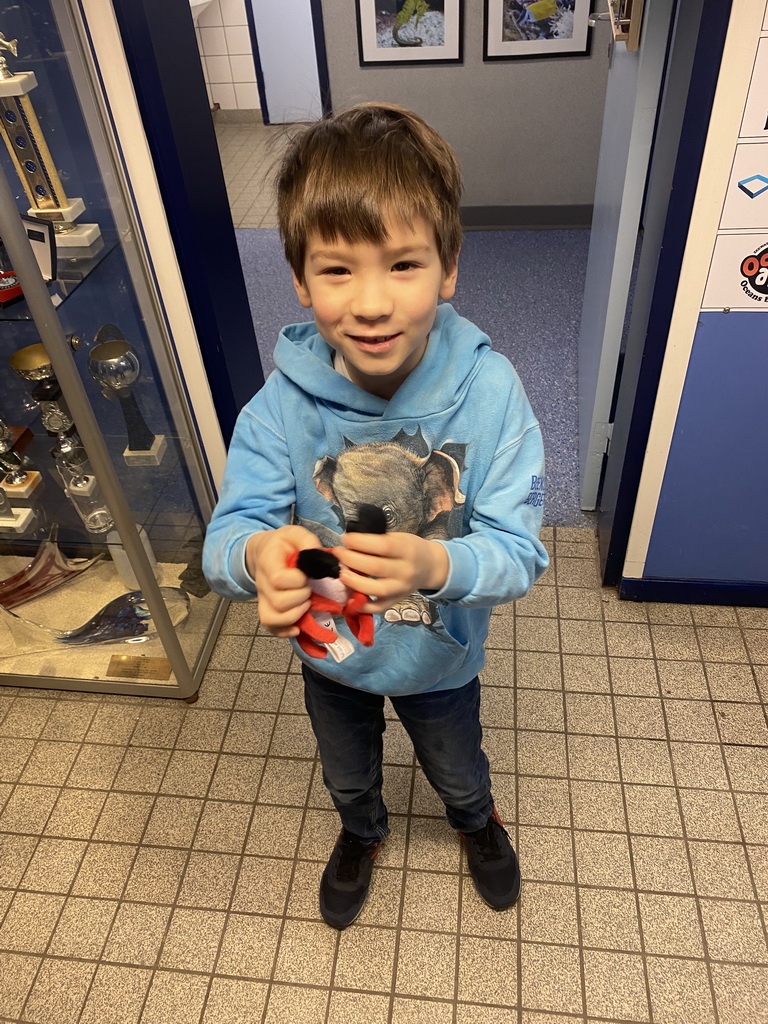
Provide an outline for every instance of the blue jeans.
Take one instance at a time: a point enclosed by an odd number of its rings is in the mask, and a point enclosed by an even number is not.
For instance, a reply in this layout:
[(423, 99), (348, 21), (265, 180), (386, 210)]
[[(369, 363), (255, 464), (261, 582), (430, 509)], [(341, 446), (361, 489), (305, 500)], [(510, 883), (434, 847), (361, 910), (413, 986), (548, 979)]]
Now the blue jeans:
[[(338, 684), (303, 666), (306, 706), (319, 747), (323, 778), (346, 829), (365, 839), (380, 839), (389, 833), (387, 810), (381, 795), (384, 718), (384, 697)], [(488, 760), (481, 747), (482, 731), (479, 718), (480, 686), (477, 676), (463, 687), (390, 698), (395, 710), (412, 741), (418, 759), (429, 782), (444, 802), (450, 826), (468, 833), (484, 827), (493, 810)]]

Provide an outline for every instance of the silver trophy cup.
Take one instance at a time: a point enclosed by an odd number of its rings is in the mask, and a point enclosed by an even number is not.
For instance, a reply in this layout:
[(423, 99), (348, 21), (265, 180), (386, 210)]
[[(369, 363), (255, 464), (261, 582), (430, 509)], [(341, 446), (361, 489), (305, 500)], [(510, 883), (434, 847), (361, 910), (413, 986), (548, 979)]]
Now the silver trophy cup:
[(115, 325), (107, 324), (100, 329), (95, 338), (96, 344), (89, 354), (89, 372), (101, 387), (103, 395), (109, 399), (118, 400), (124, 417), (128, 443), (124, 456), (127, 462), (137, 464), (159, 464), (165, 447), (165, 438), (161, 435), (155, 435), (146, 424), (131, 387), (139, 377), (141, 366), (137, 354)]

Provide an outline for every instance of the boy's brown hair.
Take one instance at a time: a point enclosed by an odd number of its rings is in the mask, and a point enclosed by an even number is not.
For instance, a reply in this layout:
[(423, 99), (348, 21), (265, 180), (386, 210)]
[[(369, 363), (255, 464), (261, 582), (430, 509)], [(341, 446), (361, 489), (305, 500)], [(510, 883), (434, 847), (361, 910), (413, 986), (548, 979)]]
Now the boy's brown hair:
[(381, 245), (387, 237), (383, 218), (396, 215), (408, 224), (419, 215), (434, 227), (441, 263), (447, 273), (456, 263), (463, 238), (458, 210), (463, 181), (457, 158), (448, 143), (416, 114), (395, 104), (361, 103), (335, 116), (320, 120), (303, 130), (291, 143), (281, 163), (277, 177), (278, 221), (287, 259), (297, 278), (303, 283), (306, 246), (310, 234), (315, 233), (328, 242), (340, 238), (350, 244), (365, 242)]

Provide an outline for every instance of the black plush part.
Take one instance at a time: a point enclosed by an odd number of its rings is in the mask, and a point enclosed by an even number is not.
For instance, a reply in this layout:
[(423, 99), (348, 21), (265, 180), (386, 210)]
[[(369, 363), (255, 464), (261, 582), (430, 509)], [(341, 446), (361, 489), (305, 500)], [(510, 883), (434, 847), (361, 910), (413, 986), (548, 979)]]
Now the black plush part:
[(297, 566), (309, 579), (338, 578), (340, 574), (340, 563), (338, 559), (332, 552), (321, 549), (306, 549), (299, 552), (297, 559)]
[(362, 504), (358, 506), (356, 518), (348, 521), (346, 525), (346, 532), (356, 532), (374, 534), (385, 534), (387, 529), (386, 516), (384, 510), (377, 506), (370, 504)]

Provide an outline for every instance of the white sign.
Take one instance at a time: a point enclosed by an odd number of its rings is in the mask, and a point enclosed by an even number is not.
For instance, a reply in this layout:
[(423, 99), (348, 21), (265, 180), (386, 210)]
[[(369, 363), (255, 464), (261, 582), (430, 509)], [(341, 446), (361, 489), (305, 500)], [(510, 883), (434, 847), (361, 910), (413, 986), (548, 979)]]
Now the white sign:
[(702, 309), (725, 309), (759, 311), (768, 310), (768, 231), (760, 233), (733, 235), (722, 234), (717, 237), (702, 303)]
[(768, 37), (761, 37), (759, 43), (748, 94), (740, 134), (740, 138), (768, 138)]
[(719, 229), (736, 229), (747, 230), (761, 228), (768, 229), (768, 141), (760, 143), (746, 143), (737, 145)]

